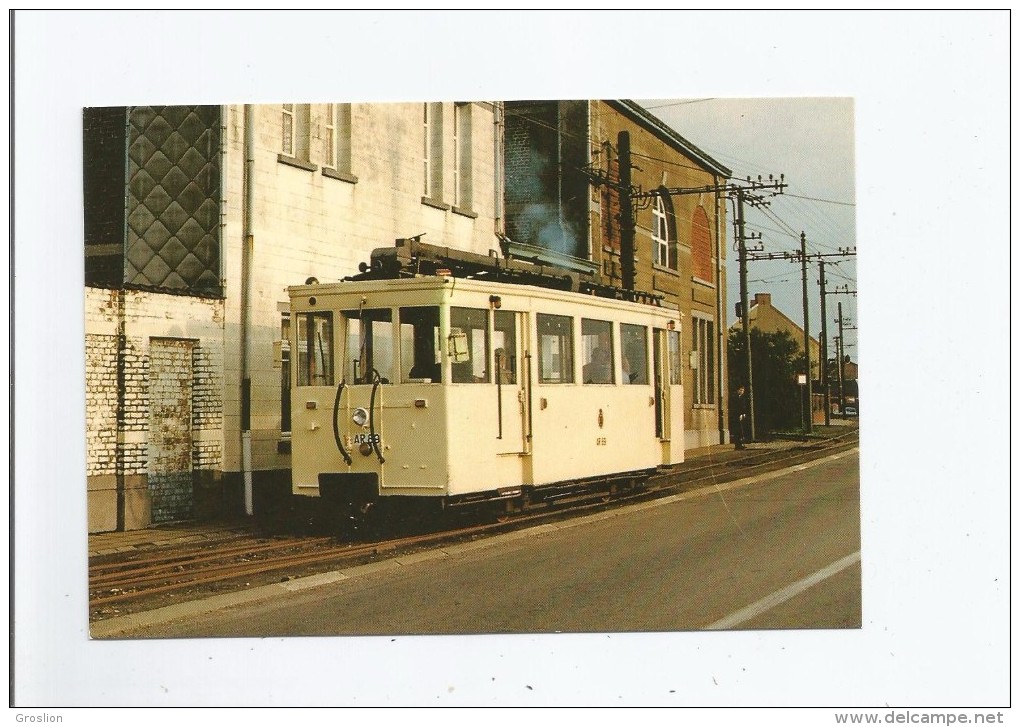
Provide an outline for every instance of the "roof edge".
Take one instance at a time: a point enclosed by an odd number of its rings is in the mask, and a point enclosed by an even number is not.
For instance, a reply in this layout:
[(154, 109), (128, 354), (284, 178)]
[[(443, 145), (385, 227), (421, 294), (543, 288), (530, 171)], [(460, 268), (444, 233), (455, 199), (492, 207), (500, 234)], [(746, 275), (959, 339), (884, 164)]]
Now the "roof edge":
[(727, 178), (732, 177), (732, 170), (723, 165), (681, 135), (656, 116), (632, 100), (624, 99), (604, 100), (604, 102), (633, 117), (666, 142), (676, 146), (680, 150), (690, 155), (698, 162), (713, 172)]

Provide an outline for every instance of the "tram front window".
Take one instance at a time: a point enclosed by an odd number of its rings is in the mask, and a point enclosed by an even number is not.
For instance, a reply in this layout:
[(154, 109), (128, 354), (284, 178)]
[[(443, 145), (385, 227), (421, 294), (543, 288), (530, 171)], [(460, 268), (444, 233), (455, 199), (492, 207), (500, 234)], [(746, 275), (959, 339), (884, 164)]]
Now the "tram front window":
[(439, 337), (439, 307), (431, 307), (405, 307), (400, 309), (401, 373), (401, 381), (411, 383), (441, 383), (441, 371)]
[(391, 383), (394, 379), (393, 332), (392, 313), (391, 309), (373, 309), (358, 311), (344, 311), (344, 316), (347, 326), (345, 341), (345, 379), (354, 384), (372, 384), (377, 374), (382, 383)]
[(298, 357), (297, 386), (333, 386), (333, 324), (332, 314), (328, 312), (301, 313), (297, 316), (298, 328)]

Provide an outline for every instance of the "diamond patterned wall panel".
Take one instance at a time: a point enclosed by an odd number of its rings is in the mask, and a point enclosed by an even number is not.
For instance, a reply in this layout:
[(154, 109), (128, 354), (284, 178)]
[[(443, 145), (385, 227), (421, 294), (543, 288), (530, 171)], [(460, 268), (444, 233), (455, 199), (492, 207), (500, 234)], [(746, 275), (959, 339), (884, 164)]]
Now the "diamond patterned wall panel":
[(127, 242), (125, 283), (217, 295), (222, 294), (220, 276), (220, 109), (216, 106), (133, 106), (129, 114)]

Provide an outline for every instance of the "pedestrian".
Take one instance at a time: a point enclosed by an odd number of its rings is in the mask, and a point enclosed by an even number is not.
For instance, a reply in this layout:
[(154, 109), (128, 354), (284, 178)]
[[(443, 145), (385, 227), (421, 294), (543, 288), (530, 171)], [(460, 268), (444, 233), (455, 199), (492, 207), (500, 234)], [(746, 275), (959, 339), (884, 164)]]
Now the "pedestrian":
[(745, 449), (744, 443), (747, 439), (747, 431), (749, 411), (746, 390), (743, 385), (739, 385), (736, 391), (731, 397), (729, 411), (730, 434), (737, 450)]

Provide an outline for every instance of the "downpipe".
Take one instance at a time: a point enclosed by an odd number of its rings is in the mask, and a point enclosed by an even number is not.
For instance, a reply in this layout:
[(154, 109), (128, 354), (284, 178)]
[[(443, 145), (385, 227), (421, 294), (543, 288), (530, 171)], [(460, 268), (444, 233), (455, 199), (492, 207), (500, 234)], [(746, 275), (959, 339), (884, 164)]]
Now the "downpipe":
[(251, 377), (249, 359), (251, 304), (251, 287), (253, 244), (254, 137), (253, 106), (245, 104), (244, 109), (244, 137), (245, 159), (243, 178), (243, 227), (242, 236), (240, 338), (241, 402), (241, 448), (245, 515), (250, 516), (254, 515), (252, 473), (251, 430)]

